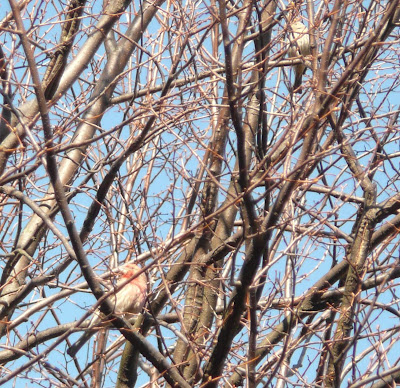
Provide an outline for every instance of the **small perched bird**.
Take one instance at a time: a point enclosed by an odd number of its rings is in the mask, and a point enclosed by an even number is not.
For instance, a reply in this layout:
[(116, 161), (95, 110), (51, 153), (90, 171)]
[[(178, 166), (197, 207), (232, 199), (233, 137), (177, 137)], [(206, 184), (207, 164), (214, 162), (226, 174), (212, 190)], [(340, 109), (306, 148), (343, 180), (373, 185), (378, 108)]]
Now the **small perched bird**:
[[(120, 288), (119, 287), (140, 271), (140, 267), (133, 263), (129, 263), (122, 267), (120, 278), (117, 282), (116, 287), (118, 291), (108, 297), (108, 299), (114, 307), (114, 314), (121, 315), (132, 314), (136, 314), (140, 313), (144, 305), (147, 295), (147, 280), (146, 275), (142, 273)], [(97, 309), (87, 327), (88, 331), (83, 334), (66, 352), (73, 358), (76, 354), (95, 332), (89, 329), (97, 326), (104, 327), (111, 324)]]
[[(298, 21), (294, 21), (294, 22), (290, 24), (291, 31), (289, 37), (290, 35), (290, 47), (288, 53), (289, 58), (295, 58), (301, 56), (306, 56), (310, 54), (310, 46), (308, 30), (306, 26), (302, 22)], [(293, 86), (293, 90), (298, 93), (301, 93), (302, 77), (306, 70), (306, 66), (302, 63), (294, 65), (295, 77), (295, 81)]]

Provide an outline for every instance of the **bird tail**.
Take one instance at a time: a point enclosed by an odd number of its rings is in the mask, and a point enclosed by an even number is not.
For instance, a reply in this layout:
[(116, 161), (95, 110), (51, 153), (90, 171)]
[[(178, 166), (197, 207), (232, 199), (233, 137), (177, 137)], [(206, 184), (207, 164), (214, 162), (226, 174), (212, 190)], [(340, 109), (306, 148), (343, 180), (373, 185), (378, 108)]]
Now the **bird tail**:
[(295, 91), (297, 93), (301, 93), (302, 91), (302, 79), (303, 75), (305, 72), (306, 68), (305, 66), (297, 65), (295, 73), (295, 80), (293, 86), (293, 91)]
[(293, 90), (297, 93), (301, 93), (302, 77), (302, 75), (297, 76), (296, 74), (295, 81), (293, 86)]
[(75, 357), (76, 355), (83, 346), (88, 342), (91, 337), (95, 332), (93, 331), (87, 331), (67, 350), (67, 354), (72, 357)]

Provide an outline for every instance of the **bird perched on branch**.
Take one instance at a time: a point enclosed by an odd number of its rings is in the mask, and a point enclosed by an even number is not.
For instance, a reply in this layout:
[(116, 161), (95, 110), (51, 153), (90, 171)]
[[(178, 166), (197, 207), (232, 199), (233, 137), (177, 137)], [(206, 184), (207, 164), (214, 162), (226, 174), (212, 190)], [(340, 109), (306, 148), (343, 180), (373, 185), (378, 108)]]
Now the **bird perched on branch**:
[[(116, 293), (112, 293), (108, 298), (114, 308), (114, 314), (119, 315), (136, 314), (140, 313), (144, 305), (147, 295), (147, 279), (144, 273), (134, 277), (141, 269), (136, 264), (128, 263), (122, 267), (120, 277), (115, 286), (110, 286), (116, 288)], [(110, 325), (110, 321), (98, 310), (96, 310), (87, 328), (88, 330), (79, 338), (77, 342), (70, 347), (67, 352), (73, 358), (77, 353), (96, 331), (89, 330), (96, 327), (100, 328)], [(130, 278), (131, 280), (127, 282)]]
[[(291, 31), (289, 32), (289, 36), (290, 46), (288, 52), (289, 58), (296, 58), (305, 56), (310, 55), (310, 44), (308, 30), (306, 26), (301, 22), (299, 20), (295, 20), (290, 26)], [(304, 63), (299, 63), (294, 65), (295, 77), (295, 81), (293, 87), (293, 91), (301, 94), (302, 77), (306, 70), (306, 67)]]

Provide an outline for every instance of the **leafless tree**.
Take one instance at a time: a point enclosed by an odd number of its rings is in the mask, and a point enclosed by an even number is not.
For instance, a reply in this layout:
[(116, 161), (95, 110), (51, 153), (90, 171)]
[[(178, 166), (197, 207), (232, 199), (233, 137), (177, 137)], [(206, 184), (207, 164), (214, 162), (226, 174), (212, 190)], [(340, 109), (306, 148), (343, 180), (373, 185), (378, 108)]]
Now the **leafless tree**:
[[(1, 116), (0, 120), (1, 276), (0, 301), (1, 365), (0, 385), (62, 387), (140, 386), (213, 387), (340, 387), (390, 387), (400, 383), (400, 295), (397, 287), (400, 274), (400, 133), (398, 129), (400, 80), (400, 0), (324, 1), (194, 1), (64, 0), (11, 0), (1, 5), (0, 40)], [(143, 312), (131, 318), (114, 314), (101, 279), (114, 279), (120, 265), (130, 261), (138, 262), (148, 278), (150, 290)], [(103, 329), (73, 359), (65, 353), (85, 329), (98, 306), (113, 328)], [(302, 80), (302, 87), (294, 87), (295, 69)], [(300, 41), (310, 43), (306, 51), (299, 46)], [(292, 26), (300, 21), (304, 27), (295, 31)]]

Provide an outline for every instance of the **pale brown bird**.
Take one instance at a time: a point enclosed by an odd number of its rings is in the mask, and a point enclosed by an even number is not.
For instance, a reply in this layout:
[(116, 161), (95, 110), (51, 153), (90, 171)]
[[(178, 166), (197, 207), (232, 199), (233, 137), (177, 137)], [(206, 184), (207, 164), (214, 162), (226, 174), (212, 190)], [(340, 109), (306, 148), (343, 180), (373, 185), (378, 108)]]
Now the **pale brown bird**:
[[(117, 282), (116, 286), (117, 292), (109, 296), (108, 299), (114, 307), (114, 314), (119, 315), (136, 314), (140, 313), (144, 305), (147, 295), (147, 280), (146, 275), (142, 273), (123, 286), (119, 289), (120, 286), (140, 271), (140, 267), (133, 263), (129, 263), (122, 267), (120, 278)], [(101, 314), (99, 310), (96, 310), (87, 328), (88, 330), (66, 351), (73, 358), (77, 353), (96, 331), (90, 330), (90, 329), (99, 326), (99, 328), (109, 326), (110, 322)]]
[[(310, 44), (308, 30), (306, 26), (302, 22), (298, 21), (294, 21), (290, 26), (291, 30), (290, 35), (290, 46), (288, 52), (289, 58), (296, 58), (305, 56), (310, 55)], [(295, 80), (293, 87), (293, 90), (298, 93), (301, 93), (302, 77), (306, 70), (306, 67), (304, 63), (300, 63), (295, 65), (294, 64)]]

